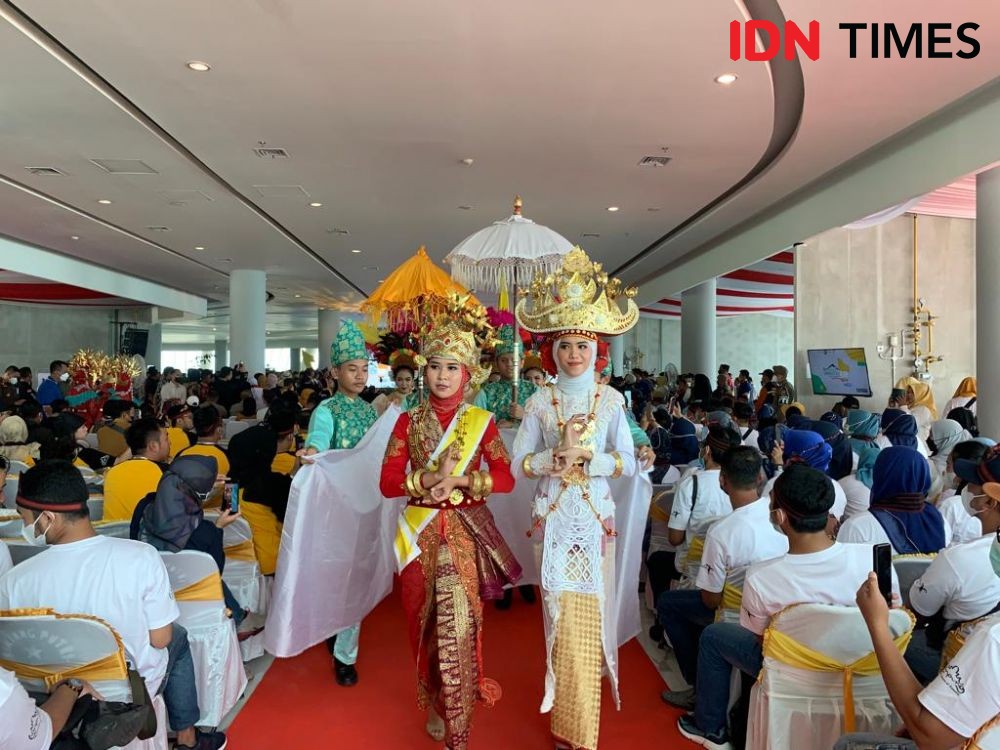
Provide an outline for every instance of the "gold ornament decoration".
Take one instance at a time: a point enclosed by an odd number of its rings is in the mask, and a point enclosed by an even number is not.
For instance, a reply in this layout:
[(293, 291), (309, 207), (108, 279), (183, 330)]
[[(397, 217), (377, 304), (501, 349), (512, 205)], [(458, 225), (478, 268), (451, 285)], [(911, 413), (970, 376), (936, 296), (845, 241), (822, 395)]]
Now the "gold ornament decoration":
[[(575, 331), (606, 335), (619, 335), (631, 329), (638, 322), (639, 310), (633, 299), (637, 293), (636, 287), (624, 288), (620, 279), (608, 277), (601, 264), (591, 261), (587, 253), (578, 246), (564, 257), (561, 268), (553, 274), (535, 276), (527, 297), (519, 301), (516, 308), (516, 317), (520, 326), (531, 333), (540, 334)], [(625, 310), (619, 304), (622, 298), (625, 302)]]
[(495, 333), (488, 320), (486, 309), (474, 301), (470, 302), (471, 295), (453, 294), (446, 299), (445, 310), (421, 330), (421, 353), (414, 359), (421, 368), (433, 357), (457, 361), (469, 370), (471, 383), (474, 389), (480, 387), (489, 376), (490, 368), (480, 366), (481, 348), (492, 346), (496, 340)]

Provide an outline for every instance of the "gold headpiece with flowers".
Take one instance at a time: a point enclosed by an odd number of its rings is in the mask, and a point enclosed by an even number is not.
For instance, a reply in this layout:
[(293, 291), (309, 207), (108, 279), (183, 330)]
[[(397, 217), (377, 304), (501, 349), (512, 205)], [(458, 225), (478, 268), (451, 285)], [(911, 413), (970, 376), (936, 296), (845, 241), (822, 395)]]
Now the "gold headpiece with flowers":
[(482, 305), (470, 304), (470, 295), (453, 294), (448, 298), (445, 311), (421, 331), (421, 351), (414, 361), (423, 368), (431, 357), (436, 357), (457, 361), (469, 370), (473, 388), (478, 388), (489, 376), (490, 368), (480, 366), (480, 353), (482, 349), (494, 346), (497, 340), (493, 328), (488, 321), (486, 309)]
[[(516, 308), (516, 316), (521, 327), (532, 333), (578, 332), (584, 334), (619, 335), (629, 330), (638, 322), (639, 310), (633, 299), (637, 292), (635, 287), (624, 288), (620, 280), (616, 278), (610, 279), (600, 263), (592, 262), (584, 250), (577, 247), (564, 256), (561, 268), (548, 276), (537, 274), (531, 285), (528, 297), (519, 301)], [(625, 311), (621, 309), (619, 298), (625, 298)]]

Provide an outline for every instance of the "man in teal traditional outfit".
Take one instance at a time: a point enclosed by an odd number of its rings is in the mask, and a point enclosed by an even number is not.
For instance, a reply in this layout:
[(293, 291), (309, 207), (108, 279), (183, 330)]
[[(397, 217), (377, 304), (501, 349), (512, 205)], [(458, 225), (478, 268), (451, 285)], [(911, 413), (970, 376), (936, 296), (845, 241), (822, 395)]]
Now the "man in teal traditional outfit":
[(537, 390), (537, 386), (528, 381), (521, 379), (518, 384), (517, 404), (513, 399), (514, 349), (514, 327), (509, 325), (499, 327), (500, 342), (494, 349), (495, 362), (494, 371), (501, 376), (501, 380), (484, 385), (475, 400), (475, 405), (494, 413), (499, 427), (516, 427), (523, 416), (523, 407), (527, 401)]
[[(376, 410), (359, 396), (366, 386), (368, 377), (368, 357), (362, 333), (352, 321), (348, 320), (341, 327), (331, 349), (331, 359), (338, 386), (335, 395), (323, 401), (315, 408), (310, 421), (304, 455), (310, 455), (330, 449), (339, 450), (355, 448), (377, 419)], [(328, 639), (327, 644), (333, 658), (336, 681), (340, 686), (354, 686), (358, 679), (356, 667), (360, 627), (359, 623)], [(372, 491), (378, 492), (376, 483)]]

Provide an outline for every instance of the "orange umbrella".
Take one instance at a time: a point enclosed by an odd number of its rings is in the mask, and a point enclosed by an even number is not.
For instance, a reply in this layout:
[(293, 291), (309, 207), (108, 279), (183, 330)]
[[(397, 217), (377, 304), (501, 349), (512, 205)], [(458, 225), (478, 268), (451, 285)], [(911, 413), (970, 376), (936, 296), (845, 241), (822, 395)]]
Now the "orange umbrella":
[(446, 312), (448, 299), (455, 295), (468, 296), (467, 307), (480, 304), (464, 287), (431, 261), (422, 245), (413, 257), (397, 268), (369, 297), (360, 307), (375, 320), (385, 314), (390, 329), (397, 331), (408, 331), (417, 330), (437, 315)]

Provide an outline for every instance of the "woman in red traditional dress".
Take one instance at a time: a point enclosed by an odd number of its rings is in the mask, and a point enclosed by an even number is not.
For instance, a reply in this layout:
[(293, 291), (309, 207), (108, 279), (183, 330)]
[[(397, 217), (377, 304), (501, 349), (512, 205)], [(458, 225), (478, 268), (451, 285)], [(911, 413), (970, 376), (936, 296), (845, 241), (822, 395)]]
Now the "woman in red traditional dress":
[(381, 475), (381, 492), (387, 497), (407, 497), (408, 503), (400, 518), (395, 547), (410, 638), (417, 664), (418, 704), (428, 712), (427, 732), (450, 750), (464, 750), (468, 745), (473, 708), (477, 700), (492, 705), (500, 696), (499, 686), (484, 676), (482, 658), (483, 600), (501, 599), (504, 585), (518, 582), (522, 570), (497, 528), (485, 503), (491, 492), (508, 493), (514, 485), (509, 456), (490, 412), (463, 402), (470, 380), (482, 381), (476, 337), (450, 319), (430, 331), (423, 343), (422, 357), (430, 393), (428, 401), (401, 415), (389, 441)]

